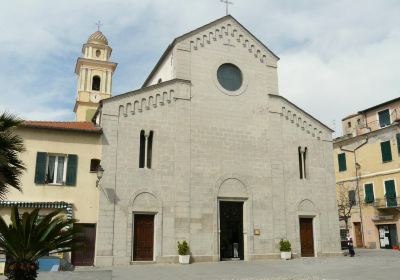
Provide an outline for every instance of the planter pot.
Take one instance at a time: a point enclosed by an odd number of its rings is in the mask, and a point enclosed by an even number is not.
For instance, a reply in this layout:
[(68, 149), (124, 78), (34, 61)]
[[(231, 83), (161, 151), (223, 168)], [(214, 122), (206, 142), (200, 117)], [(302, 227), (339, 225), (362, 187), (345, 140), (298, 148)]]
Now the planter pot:
[(190, 255), (179, 255), (179, 263), (184, 264), (189, 264), (190, 260)]
[(291, 258), (291, 253), (290, 251), (288, 252), (281, 252), (281, 259), (288, 260), (292, 259)]

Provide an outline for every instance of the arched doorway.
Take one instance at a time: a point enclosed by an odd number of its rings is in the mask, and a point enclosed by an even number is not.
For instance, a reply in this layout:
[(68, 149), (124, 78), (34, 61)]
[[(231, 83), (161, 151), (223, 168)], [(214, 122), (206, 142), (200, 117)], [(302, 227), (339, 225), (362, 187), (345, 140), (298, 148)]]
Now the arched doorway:
[(219, 183), (217, 198), (218, 206), (218, 230), (219, 234), (218, 239), (219, 259), (220, 261), (233, 260), (244, 260), (247, 247), (247, 228), (246, 205), (248, 201), (248, 195), (247, 190), (243, 182), (235, 178), (227, 178)]
[(156, 238), (158, 219), (158, 215), (160, 212), (160, 205), (159, 201), (152, 193), (146, 192), (141, 192), (135, 196), (132, 205), (132, 261), (154, 261), (156, 257)]

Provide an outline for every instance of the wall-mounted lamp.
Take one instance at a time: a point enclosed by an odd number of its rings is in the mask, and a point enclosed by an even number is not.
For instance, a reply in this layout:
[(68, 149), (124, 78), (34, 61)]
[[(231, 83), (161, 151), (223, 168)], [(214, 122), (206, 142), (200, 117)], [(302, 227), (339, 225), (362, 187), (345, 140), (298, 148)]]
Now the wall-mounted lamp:
[(98, 187), (101, 179), (102, 179), (104, 171), (104, 170), (100, 164), (97, 169), (97, 176), (96, 187)]

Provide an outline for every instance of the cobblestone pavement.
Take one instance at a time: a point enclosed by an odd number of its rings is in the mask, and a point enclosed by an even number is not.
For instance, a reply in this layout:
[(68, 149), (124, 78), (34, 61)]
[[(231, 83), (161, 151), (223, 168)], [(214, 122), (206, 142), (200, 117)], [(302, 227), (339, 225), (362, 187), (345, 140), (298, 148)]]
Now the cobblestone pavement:
[(125, 266), (101, 269), (92, 268), (87, 271), (66, 272), (52, 273), (43, 273), (39, 274), (39, 280), (56, 279), (83, 279), (87, 280), (96, 279), (102, 280), (117, 279), (164, 280), (183, 279), (198, 280), (202, 279), (229, 280), (332, 280), (399, 279), (400, 271), (400, 251), (384, 250), (357, 250), (354, 258), (342, 256), (338, 257), (304, 258), (300, 258), (288, 261), (276, 260), (241, 262), (197, 263), (189, 265), (169, 264), (158, 264)]

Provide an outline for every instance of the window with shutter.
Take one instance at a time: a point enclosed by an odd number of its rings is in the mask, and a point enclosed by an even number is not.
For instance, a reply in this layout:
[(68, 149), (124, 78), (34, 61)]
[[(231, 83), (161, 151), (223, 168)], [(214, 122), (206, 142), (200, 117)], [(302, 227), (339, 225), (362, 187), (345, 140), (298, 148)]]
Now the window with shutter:
[(392, 161), (392, 157), (390, 141), (391, 140), (379, 143), (381, 144), (382, 161), (384, 162), (388, 162)]
[(47, 158), (46, 183), (51, 184), (56, 184), (61, 185), (65, 183), (65, 168), (66, 156), (64, 155), (52, 154), (48, 154)]
[(392, 207), (397, 206), (397, 202), (396, 193), (395, 184), (394, 180), (387, 180), (389, 181), (385, 181), (385, 195), (388, 207)]
[(396, 134), (397, 146), (398, 152), (400, 155), (400, 133)]
[(349, 202), (351, 205), (355, 205), (356, 203), (356, 197), (355, 190), (351, 190), (349, 191), (348, 192), (348, 196)]
[(390, 114), (389, 109), (388, 109), (378, 112), (378, 115), (380, 127), (384, 127), (390, 125)]
[(373, 185), (372, 183), (368, 183), (370, 184), (366, 184), (364, 185), (365, 197), (365, 202), (368, 203), (372, 203), (374, 202), (374, 198)]
[(67, 163), (66, 182), (65, 182), (67, 186), (74, 186), (76, 185), (77, 177), (77, 172), (78, 156), (74, 154), (69, 154), (68, 157)]
[(36, 164), (35, 171), (35, 177), (34, 182), (37, 184), (45, 184), (46, 182), (46, 173), (47, 157), (47, 153), (43, 152), (37, 152)]
[(338, 161), (339, 169), (340, 173), (342, 171), (346, 171), (347, 169), (346, 161), (346, 157), (345, 153), (340, 153), (342, 154), (338, 154)]

